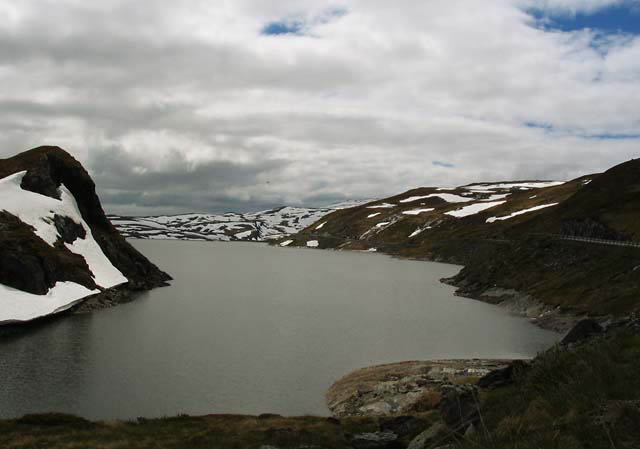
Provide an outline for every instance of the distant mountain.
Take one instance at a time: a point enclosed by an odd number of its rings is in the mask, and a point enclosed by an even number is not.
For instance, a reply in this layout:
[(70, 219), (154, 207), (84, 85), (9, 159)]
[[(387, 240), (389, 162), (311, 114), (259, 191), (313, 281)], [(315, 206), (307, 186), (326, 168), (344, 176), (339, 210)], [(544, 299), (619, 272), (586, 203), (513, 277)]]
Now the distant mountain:
[(254, 213), (241, 214), (231, 212), (223, 214), (200, 214), (196, 213), (179, 215), (134, 217), (111, 215), (107, 216), (124, 237), (146, 239), (199, 240), (210, 241), (264, 241), (278, 239), (296, 233), (324, 216), (337, 210), (356, 206), (368, 201), (348, 201), (320, 208), (282, 207)]
[(454, 188), (424, 187), (352, 208), (336, 211), (311, 224), (299, 233), (272, 243), (288, 246), (379, 251), (398, 256), (460, 264), (466, 267), (449, 282), (459, 287), (459, 294), (494, 303), (502, 303), (519, 312), (541, 319), (554, 310), (595, 315), (624, 314), (640, 309), (640, 160), (636, 159), (619, 165), (601, 174), (591, 174), (566, 182), (540, 181), (516, 181), (472, 184)]
[(99, 307), (127, 300), (131, 292), (165, 285), (170, 278), (131, 246), (107, 220), (95, 191), (95, 185), (81, 164), (59, 147), (40, 147), (0, 161), (0, 324), (28, 321), (65, 310), (91, 297), (92, 307)]

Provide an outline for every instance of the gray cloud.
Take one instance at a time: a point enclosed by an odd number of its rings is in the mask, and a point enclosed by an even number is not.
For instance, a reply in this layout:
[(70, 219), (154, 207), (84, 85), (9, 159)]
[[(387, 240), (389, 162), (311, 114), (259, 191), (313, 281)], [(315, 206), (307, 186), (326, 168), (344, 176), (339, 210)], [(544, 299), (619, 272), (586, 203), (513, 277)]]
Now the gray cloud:
[[(195, 0), (158, 1), (151, 4), (111, 0), (91, 2), (28, 0), (19, 3), (0, 0), (0, 158), (42, 144), (58, 144), (72, 153), (91, 170), (107, 211), (144, 214), (201, 211), (254, 210), (284, 204), (317, 205), (349, 198), (378, 198), (422, 185), (457, 185), (475, 181), (526, 178), (566, 178), (602, 170), (636, 155), (638, 139), (594, 139), (587, 136), (640, 135), (640, 39), (636, 36), (610, 35), (605, 39), (590, 30), (567, 33), (542, 31), (524, 11), (533, 5), (557, 13), (591, 12), (618, 0), (491, 0), (469, 15), (469, 0), (410, 1), (344, 0), (331, 3), (309, 0), (206, 2)], [(263, 36), (266, 25), (293, 19), (313, 25), (305, 33)], [(317, 20), (333, 8), (344, 13), (334, 20)], [(548, 124), (536, 128), (525, 124)]]

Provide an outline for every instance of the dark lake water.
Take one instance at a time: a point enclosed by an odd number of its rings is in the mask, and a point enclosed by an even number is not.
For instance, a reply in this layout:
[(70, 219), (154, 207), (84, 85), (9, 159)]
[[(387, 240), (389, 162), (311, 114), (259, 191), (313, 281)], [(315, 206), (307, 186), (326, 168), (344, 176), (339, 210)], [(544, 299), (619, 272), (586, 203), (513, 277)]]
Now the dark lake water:
[(0, 417), (12, 417), (34, 412), (61, 411), (96, 419), (146, 417), (181, 414), (234, 413), (327, 414), (323, 393), (336, 380), (353, 369), (379, 363), (420, 359), (482, 357), (511, 358), (529, 357), (554, 343), (559, 335), (541, 330), (499, 308), (453, 295), (454, 289), (437, 281), (458, 272), (459, 266), (394, 259), (380, 254), (275, 248), (252, 243), (214, 243), (140, 240), (131, 243), (175, 278), (171, 286), (145, 293), (133, 303), (88, 314), (64, 317), (21, 334), (0, 340)]

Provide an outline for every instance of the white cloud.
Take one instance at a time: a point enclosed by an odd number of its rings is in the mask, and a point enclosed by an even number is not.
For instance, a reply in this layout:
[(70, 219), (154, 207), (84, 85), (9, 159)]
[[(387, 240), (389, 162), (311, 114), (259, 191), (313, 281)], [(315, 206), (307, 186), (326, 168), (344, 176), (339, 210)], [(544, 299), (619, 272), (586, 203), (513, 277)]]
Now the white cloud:
[[(468, 0), (395, 1), (371, 0), (262, 2), (258, 1), (211, 2), (202, 0), (142, 3), (118, 1), (28, 1), (0, 1), (0, 49), (0, 149), (0, 157), (43, 143), (63, 145), (91, 168), (111, 210), (206, 209), (244, 207), (283, 203), (310, 203), (343, 197), (377, 197), (424, 185), (456, 185), (474, 181), (525, 178), (565, 178), (605, 169), (637, 154), (637, 139), (585, 139), (581, 135), (640, 134), (640, 38), (631, 36), (610, 36), (605, 42), (592, 31), (550, 32), (535, 28), (524, 9), (533, 3), (527, 0), (495, 0), (479, 3)], [(267, 23), (299, 17), (312, 24), (310, 35), (261, 35)], [(592, 11), (613, 2), (549, 0), (542, 6), (551, 11)], [(336, 7), (349, 13), (334, 20), (317, 18)], [(206, 169), (221, 180), (206, 184)], [(548, 124), (550, 129), (525, 127), (525, 123)], [(453, 169), (432, 164), (444, 160)]]

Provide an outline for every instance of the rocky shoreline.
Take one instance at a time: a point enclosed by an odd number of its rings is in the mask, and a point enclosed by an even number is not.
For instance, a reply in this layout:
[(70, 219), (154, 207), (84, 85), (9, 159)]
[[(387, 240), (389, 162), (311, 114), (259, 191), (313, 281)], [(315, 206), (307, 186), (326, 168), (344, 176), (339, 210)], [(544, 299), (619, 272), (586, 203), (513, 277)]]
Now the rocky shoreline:
[(444, 394), (455, 387), (476, 383), (478, 379), (495, 370), (506, 368), (513, 360), (477, 359), (454, 359), (450, 360), (412, 361), (378, 365), (355, 370), (333, 384), (325, 395), (328, 406), (334, 417), (357, 416), (380, 416), (428, 412), (437, 408)]
[(554, 307), (547, 305), (531, 296), (513, 289), (506, 289), (495, 287), (486, 290), (478, 294), (471, 294), (465, 291), (449, 277), (440, 281), (459, 288), (454, 295), (480, 301), (501, 307), (512, 313), (528, 319), (531, 323), (544, 329), (554, 331), (558, 333), (564, 333), (571, 329), (581, 320), (585, 318), (584, 314), (573, 313), (567, 310), (562, 310), (558, 307)]

